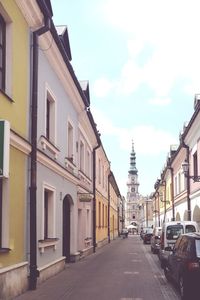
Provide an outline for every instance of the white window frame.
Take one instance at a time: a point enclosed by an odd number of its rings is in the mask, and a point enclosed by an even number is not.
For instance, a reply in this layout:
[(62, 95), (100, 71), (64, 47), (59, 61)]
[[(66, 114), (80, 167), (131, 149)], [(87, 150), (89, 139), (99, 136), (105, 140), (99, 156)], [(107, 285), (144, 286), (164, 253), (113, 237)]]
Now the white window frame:
[(84, 174), (85, 168), (85, 144), (83, 140), (81, 138), (80, 141), (80, 149), (79, 158), (79, 162), (80, 172), (81, 170)]
[(86, 164), (85, 162), (86, 170), (86, 175), (89, 176), (87, 177), (91, 179), (91, 151), (87, 146), (86, 153)]
[(5, 22), (6, 28), (6, 46), (5, 53), (6, 51), (5, 64), (5, 92), (11, 99), (12, 97), (12, 33), (13, 29), (12, 28), (13, 24), (11, 19), (0, 3), (0, 12)]
[(44, 135), (46, 138), (46, 129), (47, 125), (46, 123), (47, 105), (47, 98), (50, 102), (50, 126), (49, 130), (50, 130), (49, 136), (49, 140), (52, 144), (56, 145), (57, 140), (56, 131), (57, 133), (56, 129), (57, 125), (56, 120), (56, 98), (55, 96), (49, 87), (47, 83), (46, 82), (45, 99), (45, 116), (44, 121), (45, 119), (44, 130), (45, 134)]
[(48, 238), (55, 238), (56, 236), (56, 188), (52, 186), (47, 183), (43, 183), (42, 194), (42, 217), (41, 236), (44, 241), (44, 226), (45, 221), (44, 212), (45, 214), (44, 207), (44, 196), (45, 190), (46, 190), (51, 193), (51, 195), (49, 201), (48, 222)]
[(71, 159), (73, 163), (75, 159), (74, 154), (75, 153), (74, 150), (74, 127), (72, 122), (70, 121), (72, 120), (68, 120), (67, 125), (67, 158)]

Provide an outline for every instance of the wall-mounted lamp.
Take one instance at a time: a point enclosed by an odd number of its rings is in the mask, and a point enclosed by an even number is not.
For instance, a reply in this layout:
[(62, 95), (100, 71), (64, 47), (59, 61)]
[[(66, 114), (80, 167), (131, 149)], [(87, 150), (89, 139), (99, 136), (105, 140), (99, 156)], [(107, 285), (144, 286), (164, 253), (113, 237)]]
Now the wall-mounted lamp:
[(182, 164), (183, 173), (185, 177), (192, 179), (193, 179), (194, 182), (200, 182), (200, 176), (196, 175), (190, 176), (189, 174), (188, 176), (189, 167), (189, 163), (186, 161), (185, 160)]

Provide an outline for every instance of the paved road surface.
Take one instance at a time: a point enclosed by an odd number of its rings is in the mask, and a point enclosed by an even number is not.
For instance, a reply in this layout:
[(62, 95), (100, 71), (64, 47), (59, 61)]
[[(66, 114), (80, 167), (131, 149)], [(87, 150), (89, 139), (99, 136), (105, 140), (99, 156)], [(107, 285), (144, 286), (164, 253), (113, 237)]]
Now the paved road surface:
[(29, 291), (22, 295), (16, 298), (16, 300), (93, 300), (179, 300), (180, 298), (176, 289), (167, 282), (160, 267), (157, 255), (153, 255), (150, 251), (150, 245), (144, 245), (137, 235), (130, 236), (126, 239), (119, 238), (102, 248), (97, 250), (97, 252), (74, 264), (69, 264), (65, 270), (37, 287), (37, 291)]

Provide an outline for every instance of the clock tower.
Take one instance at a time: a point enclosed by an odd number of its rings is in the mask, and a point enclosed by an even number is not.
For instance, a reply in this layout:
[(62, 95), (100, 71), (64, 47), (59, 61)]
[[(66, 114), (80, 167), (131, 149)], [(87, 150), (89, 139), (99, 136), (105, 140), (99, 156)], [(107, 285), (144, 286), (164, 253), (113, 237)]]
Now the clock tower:
[(134, 148), (134, 144), (132, 141), (132, 150), (130, 156), (130, 168), (128, 172), (128, 178), (127, 185), (128, 191), (127, 189), (126, 209), (126, 226), (131, 225), (138, 226), (139, 208), (139, 194), (138, 187), (139, 189), (138, 175), (138, 171), (136, 167), (136, 156)]

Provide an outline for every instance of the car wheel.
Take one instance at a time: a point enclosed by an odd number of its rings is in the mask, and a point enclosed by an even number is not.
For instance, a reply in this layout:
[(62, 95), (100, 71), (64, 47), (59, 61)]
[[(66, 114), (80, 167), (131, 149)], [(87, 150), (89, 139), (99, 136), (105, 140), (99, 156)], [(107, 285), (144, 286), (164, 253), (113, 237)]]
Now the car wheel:
[(183, 276), (181, 275), (180, 274), (179, 281), (179, 291), (180, 289), (181, 299), (183, 300), (187, 300), (188, 298), (188, 291), (187, 284)]

